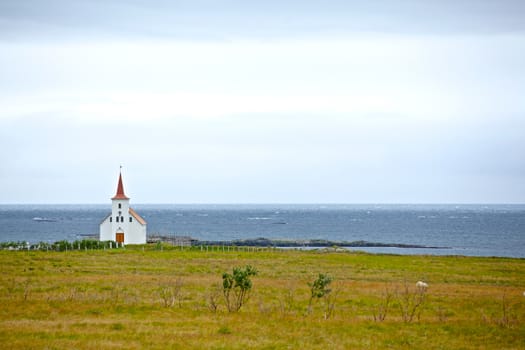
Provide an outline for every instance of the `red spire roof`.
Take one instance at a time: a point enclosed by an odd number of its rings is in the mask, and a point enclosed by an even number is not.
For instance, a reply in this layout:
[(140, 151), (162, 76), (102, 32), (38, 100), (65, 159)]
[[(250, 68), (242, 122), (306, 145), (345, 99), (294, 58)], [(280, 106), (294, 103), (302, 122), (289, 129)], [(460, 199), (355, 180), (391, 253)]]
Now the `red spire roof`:
[(116, 195), (112, 198), (112, 200), (119, 199), (130, 199), (124, 193), (124, 189), (122, 179), (121, 173), (120, 172), (118, 183)]

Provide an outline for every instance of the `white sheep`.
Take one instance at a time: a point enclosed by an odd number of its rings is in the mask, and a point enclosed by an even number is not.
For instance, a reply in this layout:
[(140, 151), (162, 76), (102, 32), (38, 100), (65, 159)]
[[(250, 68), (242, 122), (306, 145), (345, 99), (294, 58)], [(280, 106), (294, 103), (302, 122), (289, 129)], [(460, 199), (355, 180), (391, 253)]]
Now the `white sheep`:
[(419, 290), (424, 291), (428, 288), (428, 284), (422, 281), (418, 281), (416, 284), (416, 288)]

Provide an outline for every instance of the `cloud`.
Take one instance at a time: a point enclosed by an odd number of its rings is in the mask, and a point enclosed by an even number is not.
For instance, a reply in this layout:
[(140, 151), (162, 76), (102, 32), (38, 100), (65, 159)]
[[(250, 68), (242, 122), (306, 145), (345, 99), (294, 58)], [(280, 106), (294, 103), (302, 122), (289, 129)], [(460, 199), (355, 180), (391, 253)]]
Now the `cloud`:
[(30, 40), (37, 38), (53, 40), (70, 40), (93, 37), (100, 39), (130, 37), (215, 40), (251, 38), (264, 38), (345, 36), (352, 33), (371, 32), (413, 34), (476, 34), (522, 32), (525, 28), (524, 20), (525, 6), (522, 1), (510, 0), (495, 1), (483, 0), (464, 0), (460, 1), (444, 0), (423, 1), (413, 0), (395, 1), (383, 0), (363, 2), (359, 1), (283, 1), (272, 0), (261, 2), (234, 1), (220, 2), (211, 0), (199, 1), (110, 1), (24, 0), (9, 0), (0, 2), (0, 30), (2, 37)]
[(83, 202), (100, 203), (114, 191), (114, 174), (121, 162), (125, 166), (127, 183), (135, 200), (142, 202), (463, 202), (518, 202), (525, 190), (521, 184), (524, 171), (521, 161), (525, 147), (520, 131), (525, 127), (521, 119), (508, 120), (405, 120), (397, 118), (365, 118), (359, 120), (329, 116), (252, 118), (248, 116), (231, 118), (167, 120), (140, 124), (133, 123), (87, 124), (50, 115), (4, 121), (0, 130), (0, 157), (3, 161), (0, 170), (2, 202)]
[[(43, 111), (69, 117), (85, 123), (112, 124), (124, 122), (131, 123), (149, 123), (157, 121), (192, 118), (211, 119), (228, 117), (265, 118), (276, 114), (283, 118), (287, 116), (301, 115), (305, 117), (309, 115), (324, 115), (328, 118), (339, 115), (356, 116), (400, 114), (413, 116), (418, 112), (428, 119), (431, 110), (424, 111), (417, 105), (408, 101), (402, 101), (403, 97), (364, 95), (295, 95), (278, 96), (266, 95), (247, 95), (192, 93), (142, 93), (111, 93), (102, 95), (92, 94), (85, 97), (65, 94), (41, 94), (13, 99), (1, 109), (5, 116), (17, 116), (37, 115)], [(424, 102), (419, 98), (419, 103)]]
[(525, 72), (521, 63), (525, 58), (525, 48), (520, 36), (509, 35), (482, 39), (474, 37), (411, 39), (392, 36), (346, 40), (295, 40), (259, 43), (249, 42), (223, 43), (150, 42), (82, 43), (64, 46), (57, 44), (2, 44), (2, 51), (7, 53), (0, 58), (0, 72), (4, 78), (0, 84), (1, 118), (21, 117), (44, 112), (92, 122), (144, 122), (174, 118), (217, 118), (242, 115), (266, 117), (273, 115), (345, 115), (349, 117), (387, 115), (420, 120), (481, 117), (499, 112), (504, 104), (506, 113), (516, 114), (525, 109), (525, 102), (520, 98), (524, 91)]

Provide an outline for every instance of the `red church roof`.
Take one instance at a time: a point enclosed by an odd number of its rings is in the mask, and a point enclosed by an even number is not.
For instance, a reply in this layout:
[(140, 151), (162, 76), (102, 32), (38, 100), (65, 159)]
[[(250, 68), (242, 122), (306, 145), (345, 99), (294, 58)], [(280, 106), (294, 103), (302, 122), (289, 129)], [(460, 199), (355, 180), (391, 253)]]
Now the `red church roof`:
[(130, 199), (124, 193), (124, 189), (122, 179), (121, 173), (120, 172), (118, 183), (116, 195), (112, 198), (112, 200), (119, 199)]

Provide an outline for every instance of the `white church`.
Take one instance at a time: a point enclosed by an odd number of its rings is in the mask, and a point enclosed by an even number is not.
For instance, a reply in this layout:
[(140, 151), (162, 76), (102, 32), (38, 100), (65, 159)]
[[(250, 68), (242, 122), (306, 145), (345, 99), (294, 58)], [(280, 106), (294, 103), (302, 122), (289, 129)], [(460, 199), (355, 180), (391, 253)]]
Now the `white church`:
[(145, 220), (129, 206), (129, 198), (125, 195), (124, 190), (121, 173), (120, 172), (116, 193), (112, 199), (112, 211), (101, 223), (99, 237), (100, 241), (105, 241), (109, 240), (124, 244), (146, 244), (146, 230), (147, 224)]

